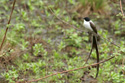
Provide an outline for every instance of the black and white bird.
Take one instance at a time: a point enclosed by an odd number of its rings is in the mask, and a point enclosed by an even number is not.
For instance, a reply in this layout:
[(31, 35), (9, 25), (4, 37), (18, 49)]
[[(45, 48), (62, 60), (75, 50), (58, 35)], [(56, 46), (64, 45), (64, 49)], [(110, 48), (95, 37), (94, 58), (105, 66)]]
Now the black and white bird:
[(94, 35), (97, 35), (97, 30), (94, 23), (89, 19), (91, 18), (85, 17), (84, 19), (84, 23), (83, 24), (86, 29), (90, 32), (94, 33)]
[[(97, 57), (97, 64), (99, 61), (99, 54), (97, 40), (98, 35), (97, 30), (95, 24), (91, 21), (89, 17), (84, 17), (86, 18), (82, 18), (84, 19), (84, 23), (83, 24), (86, 29), (91, 33), (92, 33), (93, 38), (92, 36), (93, 40), (92, 38), (92, 47), (86, 62), (87, 62), (92, 52), (93, 48), (95, 48)], [(96, 78), (98, 76), (99, 68), (99, 63), (97, 66), (97, 71)]]

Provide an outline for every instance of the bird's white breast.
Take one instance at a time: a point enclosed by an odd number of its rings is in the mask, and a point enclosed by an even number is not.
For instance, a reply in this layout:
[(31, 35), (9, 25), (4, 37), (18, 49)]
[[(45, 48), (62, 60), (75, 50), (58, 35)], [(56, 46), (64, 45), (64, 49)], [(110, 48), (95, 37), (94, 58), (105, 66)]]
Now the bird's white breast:
[(93, 31), (90, 25), (90, 22), (89, 21), (85, 21), (84, 19), (84, 24), (83, 22), (84, 27), (90, 31)]

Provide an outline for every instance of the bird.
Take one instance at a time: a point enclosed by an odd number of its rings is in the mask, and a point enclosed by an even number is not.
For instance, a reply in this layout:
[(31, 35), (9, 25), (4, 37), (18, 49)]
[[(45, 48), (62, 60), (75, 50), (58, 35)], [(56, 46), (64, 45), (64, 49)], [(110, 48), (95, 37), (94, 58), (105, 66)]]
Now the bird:
[[(89, 17), (84, 17), (83, 20), (84, 20), (83, 24), (84, 26), (88, 31), (88, 32), (92, 33), (92, 39), (93, 37), (92, 41), (92, 45), (88, 58), (87, 57), (86, 64), (88, 60), (89, 59), (92, 52), (93, 48), (95, 48), (97, 57), (97, 64), (99, 61), (99, 53), (98, 48), (97, 37), (99, 36), (95, 25), (92, 20), (91, 21)], [(99, 65), (98, 63), (97, 68), (96, 79), (98, 77), (99, 69)]]

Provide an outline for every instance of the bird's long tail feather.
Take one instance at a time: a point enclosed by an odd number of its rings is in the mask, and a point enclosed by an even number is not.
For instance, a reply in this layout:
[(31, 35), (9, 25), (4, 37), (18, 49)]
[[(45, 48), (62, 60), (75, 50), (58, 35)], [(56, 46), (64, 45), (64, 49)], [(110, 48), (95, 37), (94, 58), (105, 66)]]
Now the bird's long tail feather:
[[(97, 37), (95, 36), (93, 36), (93, 46), (96, 50), (97, 60), (97, 64), (99, 61), (99, 54), (98, 48), (97, 44), (98, 46), (97, 41)], [(96, 79), (98, 76), (99, 68), (99, 64), (98, 63), (97, 68)]]
[(94, 45), (93, 47), (93, 43), (92, 41), (92, 46), (89, 54), (86, 60), (85, 65), (87, 63), (89, 59), (92, 52)]

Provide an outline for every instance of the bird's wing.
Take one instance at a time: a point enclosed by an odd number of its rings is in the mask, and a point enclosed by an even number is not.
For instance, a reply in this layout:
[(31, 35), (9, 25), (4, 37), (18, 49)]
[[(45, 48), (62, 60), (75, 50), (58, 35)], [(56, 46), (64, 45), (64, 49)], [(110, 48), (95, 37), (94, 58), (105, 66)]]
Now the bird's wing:
[(90, 25), (95, 33), (97, 33), (97, 30), (93, 22), (90, 22)]

